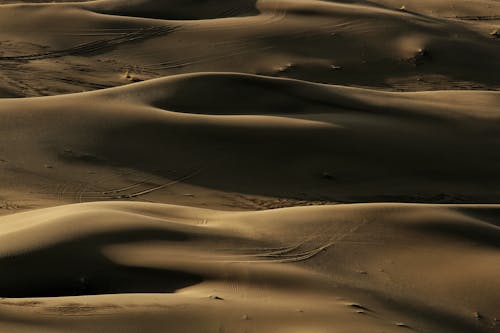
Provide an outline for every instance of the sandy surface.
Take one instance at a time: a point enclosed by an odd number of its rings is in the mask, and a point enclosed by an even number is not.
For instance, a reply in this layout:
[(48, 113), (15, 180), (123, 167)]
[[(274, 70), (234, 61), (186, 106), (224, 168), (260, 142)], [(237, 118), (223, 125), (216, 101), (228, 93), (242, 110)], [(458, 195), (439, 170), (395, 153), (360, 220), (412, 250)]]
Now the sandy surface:
[(322, 1), (310, 0), (101, 0), (93, 1), (0, 1), (0, 332), (379, 332), (500, 332), (500, 68), (500, 2), (493, 0)]

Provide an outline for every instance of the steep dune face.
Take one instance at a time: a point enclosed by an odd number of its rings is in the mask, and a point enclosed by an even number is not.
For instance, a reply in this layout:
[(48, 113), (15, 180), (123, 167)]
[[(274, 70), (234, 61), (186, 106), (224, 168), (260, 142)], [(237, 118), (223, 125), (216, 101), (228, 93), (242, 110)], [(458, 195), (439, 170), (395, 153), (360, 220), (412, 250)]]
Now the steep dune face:
[[(170, 20), (188, 20), (211, 19), (230, 17), (245, 16), (255, 15), (259, 13), (255, 0), (235, 0), (231, 1), (225, 0), (160, 0), (104, 0), (48, 1), (41, 0), (39, 1), (29, 1), (28, 4), (49, 4), (62, 3), (57, 7), (62, 7), (71, 4), (104, 14)], [(9, 0), (3, 0), (0, 4), (22, 4), (27, 1)]]
[(500, 333), (500, 191), (498, 185), (500, 165), (500, 85), (499, 2), (491, 0), (397, 0), (163, 0), (29, 1), (0, 1), (0, 333), (115, 332), (397, 332)]
[(176, 0), (163, 1), (151, 0), (136, 0), (132, 1), (116, 0), (99, 0), (89, 2), (87, 8), (106, 14), (130, 16), (143, 17), (159, 19), (182, 20), (213, 19), (218, 18), (255, 15), (259, 13), (256, 7), (256, 0), (243, 0), (229, 1), (211, 0), (207, 1), (195, 0), (184, 1)]

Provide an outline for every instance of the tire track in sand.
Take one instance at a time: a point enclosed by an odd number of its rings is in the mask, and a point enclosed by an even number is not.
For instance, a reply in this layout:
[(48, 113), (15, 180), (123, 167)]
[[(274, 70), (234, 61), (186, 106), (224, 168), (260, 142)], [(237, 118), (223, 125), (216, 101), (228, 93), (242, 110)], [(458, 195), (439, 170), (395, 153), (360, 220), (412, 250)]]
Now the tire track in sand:
[(49, 59), (70, 56), (79, 56), (92, 53), (99, 52), (127, 43), (163, 36), (178, 30), (178, 27), (166, 26), (159, 27), (153, 27), (140, 29), (136, 31), (108, 39), (102, 39), (90, 42), (80, 44), (70, 48), (26, 55), (10, 56), (1, 56), (0, 61), (27, 61)]

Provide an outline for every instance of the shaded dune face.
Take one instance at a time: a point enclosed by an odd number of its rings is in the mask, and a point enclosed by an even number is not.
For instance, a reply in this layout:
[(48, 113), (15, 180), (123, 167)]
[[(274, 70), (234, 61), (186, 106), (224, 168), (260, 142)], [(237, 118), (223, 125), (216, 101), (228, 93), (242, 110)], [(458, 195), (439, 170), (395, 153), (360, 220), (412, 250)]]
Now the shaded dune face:
[(88, 1), (84, 0), (76, 1), (28, 1), (6, 0), (0, 2), (0, 4), (51, 4), (60, 3), (77, 5), (90, 10), (104, 14), (134, 17), (141, 18), (147, 18), (167, 20), (198, 20), (257, 15), (259, 13), (256, 3), (257, 0), (235, 0), (231, 1), (221, 0), (130, 0), (104, 0)]
[[(137, 229), (129, 232), (125, 230), (116, 230), (112, 232), (78, 237), (13, 257), (8, 257), (0, 260), (0, 268), (6, 272), (3, 276), (3, 282), (0, 288), (0, 296), (5, 297), (17, 298), (34, 297), (51, 297), (120, 293), (172, 293), (179, 289), (201, 282), (201, 277), (194, 274), (172, 270), (123, 266), (115, 264), (104, 257), (100, 251), (106, 245), (137, 241), (171, 240), (171, 234), (162, 230), (145, 230)], [(36, 276), (37, 283), (33, 283), (33, 276)], [(76, 219), (76, 223), (81, 223), (81, 219)]]
[(211, 0), (207, 1), (193, 0), (184, 1), (176, 0), (161, 1), (157, 0), (135, 0), (131, 1), (117, 0), (102, 0), (100, 1), (91, 2), (87, 8), (106, 14), (150, 18), (172, 20), (187, 20), (210, 19), (229, 17), (257, 15), (259, 12), (256, 7), (256, 0), (243, 0), (229, 1)]

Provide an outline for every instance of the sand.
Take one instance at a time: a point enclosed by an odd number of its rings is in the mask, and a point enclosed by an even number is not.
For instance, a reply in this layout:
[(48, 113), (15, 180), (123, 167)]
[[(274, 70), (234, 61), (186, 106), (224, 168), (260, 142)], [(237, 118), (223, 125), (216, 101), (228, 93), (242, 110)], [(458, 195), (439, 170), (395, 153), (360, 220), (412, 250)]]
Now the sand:
[(0, 332), (457, 332), (500, 332), (500, 188), (500, 56), (500, 2), (491, 0), (351, 1), (281, 0), (133, 0), (101, 0), (93, 1), (0, 1)]

